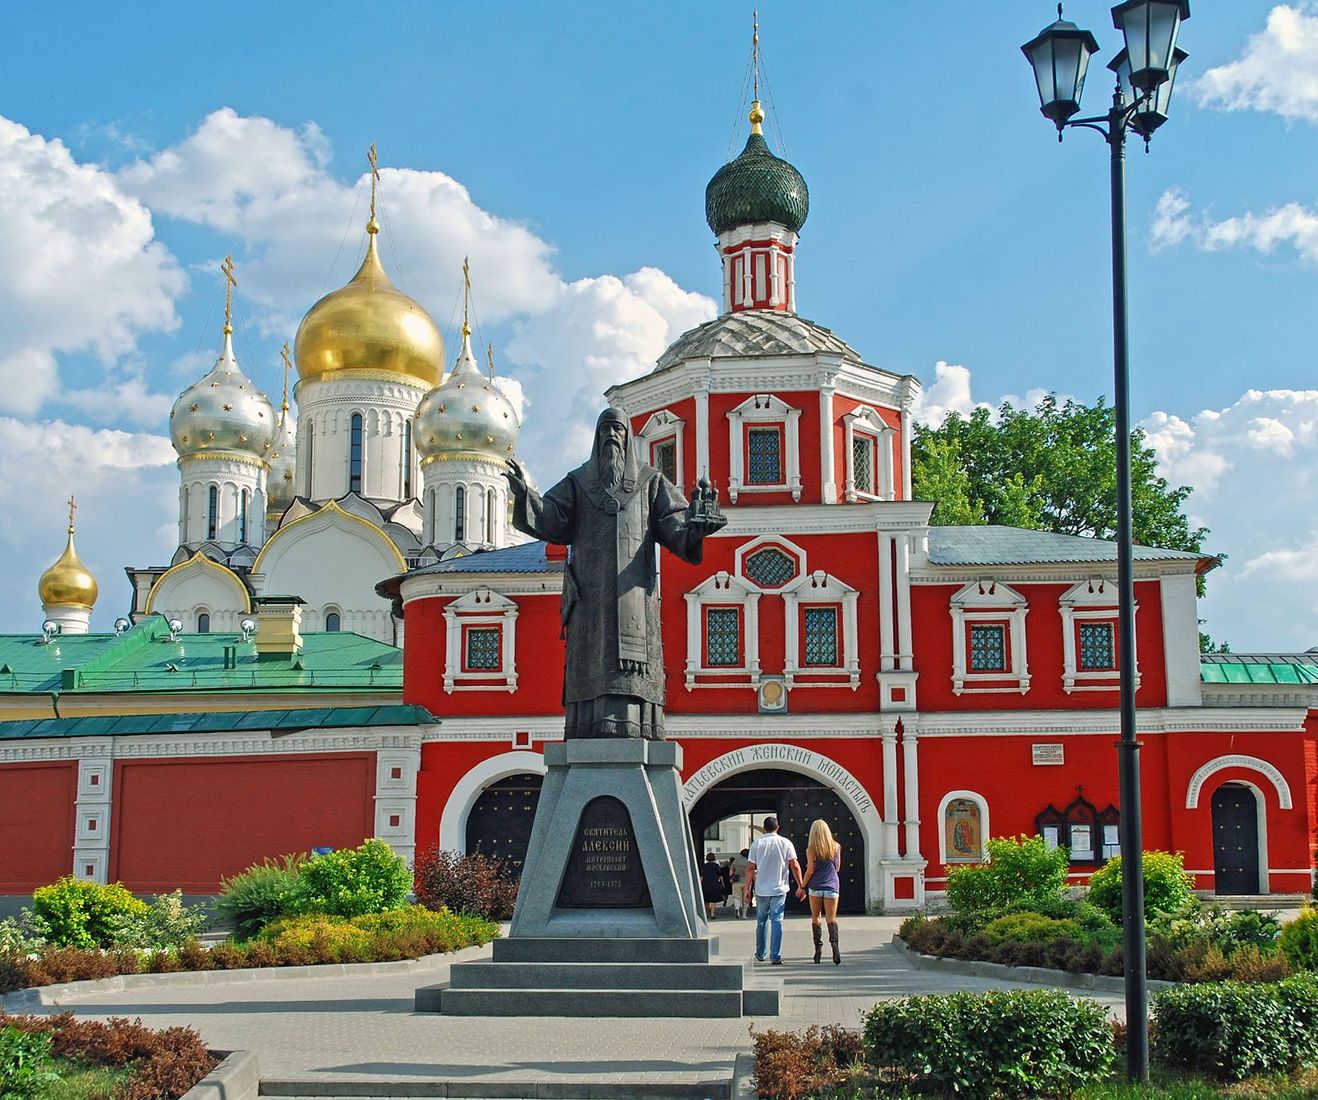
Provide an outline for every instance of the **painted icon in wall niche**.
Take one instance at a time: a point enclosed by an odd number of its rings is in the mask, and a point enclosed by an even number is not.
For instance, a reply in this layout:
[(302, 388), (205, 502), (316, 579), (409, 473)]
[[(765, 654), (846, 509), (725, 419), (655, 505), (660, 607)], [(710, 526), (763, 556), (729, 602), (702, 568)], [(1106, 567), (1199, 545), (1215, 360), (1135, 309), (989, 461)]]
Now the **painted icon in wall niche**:
[(787, 698), (788, 694), (784, 677), (764, 677), (761, 681), (758, 695), (759, 713), (784, 713), (787, 709)]
[(948, 862), (978, 862), (982, 857), (982, 824), (979, 805), (971, 799), (961, 798), (953, 800), (948, 804), (945, 815), (945, 842)]

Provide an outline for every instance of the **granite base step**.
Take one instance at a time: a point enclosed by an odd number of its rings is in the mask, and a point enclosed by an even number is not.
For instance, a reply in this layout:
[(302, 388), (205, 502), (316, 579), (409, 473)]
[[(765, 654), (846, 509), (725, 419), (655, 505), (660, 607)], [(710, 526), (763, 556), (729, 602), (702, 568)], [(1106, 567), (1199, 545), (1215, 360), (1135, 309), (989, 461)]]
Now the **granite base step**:
[(415, 1005), (417, 1012), (435, 1012), (450, 1016), (605, 1017), (737, 1018), (747, 1015), (778, 1015), (780, 989), (770, 987), (747, 989), (659, 989), (463, 988), (456, 988), (446, 982), (416, 990)]
[(708, 936), (694, 939), (663, 938), (521, 937), (495, 939), (492, 945), (492, 960), (496, 963), (649, 963), (660, 964), (709, 963), (718, 952), (718, 936)]
[(685, 963), (649, 964), (594, 962), (479, 962), (452, 966), (450, 989), (543, 989), (580, 990), (605, 989), (672, 990), (740, 990), (744, 983), (746, 965), (737, 963)]

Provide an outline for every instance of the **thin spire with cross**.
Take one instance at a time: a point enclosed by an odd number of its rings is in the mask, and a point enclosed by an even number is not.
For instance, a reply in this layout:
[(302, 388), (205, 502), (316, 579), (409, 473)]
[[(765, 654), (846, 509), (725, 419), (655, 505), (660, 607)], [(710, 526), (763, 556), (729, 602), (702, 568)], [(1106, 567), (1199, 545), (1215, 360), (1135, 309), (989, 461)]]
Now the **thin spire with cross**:
[(487, 349), (488, 375), (491, 381), (493, 381), (495, 374), (493, 359), (493, 351), (492, 342), (487, 345)]
[(72, 494), (68, 499), (69, 515), (68, 531), (71, 536), (74, 531), (75, 521), (76, 503), (75, 498)]
[(284, 365), (283, 392), (281, 411), (285, 413), (289, 410), (288, 391), (289, 378), (292, 367), (289, 344), (284, 342), (281, 352), (281, 356)]
[(378, 159), (376, 146), (373, 141), (367, 154), (371, 169), (371, 181), (370, 214), (367, 227), (367, 232), (373, 234), (378, 233), (378, 224), (376, 219), (377, 201), (377, 192), (379, 180)]
[(234, 274), (234, 264), (232, 254), (227, 254), (221, 266), (226, 279), (226, 295), (224, 332), (227, 336), (232, 333), (232, 293), (237, 284)]
[(464, 257), (463, 271), (464, 283), (464, 293), (462, 333), (464, 337), (469, 336), (471, 331), (469, 319), (470, 293), (471, 289), (469, 257)]
[(749, 120), (751, 122), (753, 134), (762, 134), (762, 123), (765, 118), (759, 96), (759, 46), (758, 23), (758, 9), (753, 9), (752, 59), (753, 81), (753, 97)]

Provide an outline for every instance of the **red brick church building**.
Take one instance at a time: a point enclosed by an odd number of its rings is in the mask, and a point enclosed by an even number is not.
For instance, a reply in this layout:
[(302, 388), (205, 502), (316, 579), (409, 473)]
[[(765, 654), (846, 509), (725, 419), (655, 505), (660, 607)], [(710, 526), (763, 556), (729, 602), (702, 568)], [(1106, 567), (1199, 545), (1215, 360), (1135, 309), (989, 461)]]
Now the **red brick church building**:
[[(773, 809), (801, 845), (813, 817), (828, 818), (849, 855), (843, 893), (845, 907), (912, 908), (943, 889), (949, 867), (979, 859), (988, 836), (1035, 832), (1068, 849), (1078, 882), (1117, 850), (1118, 803), (1115, 549), (1110, 542), (1014, 528), (929, 526), (932, 503), (911, 499), (911, 416), (919, 381), (870, 364), (838, 335), (796, 313), (796, 252), (809, 204), (806, 184), (794, 167), (771, 153), (761, 133), (757, 104), (748, 146), (708, 184), (706, 210), (724, 275), (721, 316), (682, 335), (647, 374), (610, 389), (607, 400), (627, 410), (642, 456), (688, 492), (704, 474), (720, 489), (729, 521), (694, 567), (660, 553), (669, 735), (683, 746), (686, 799), (695, 833), (732, 814)], [(1136, 549), (1137, 678), (1147, 847), (1182, 851), (1200, 889), (1226, 894), (1296, 893), (1310, 890), (1318, 819), (1318, 657), (1200, 658), (1195, 581), (1218, 561), (1200, 554), (1140, 547)], [(422, 746), (416, 793), (417, 842), (520, 856), (534, 811), (544, 742), (562, 737), (559, 613), (565, 549), (533, 543), (450, 558), (383, 583), (406, 616), (405, 701), (426, 707), (440, 722)]]

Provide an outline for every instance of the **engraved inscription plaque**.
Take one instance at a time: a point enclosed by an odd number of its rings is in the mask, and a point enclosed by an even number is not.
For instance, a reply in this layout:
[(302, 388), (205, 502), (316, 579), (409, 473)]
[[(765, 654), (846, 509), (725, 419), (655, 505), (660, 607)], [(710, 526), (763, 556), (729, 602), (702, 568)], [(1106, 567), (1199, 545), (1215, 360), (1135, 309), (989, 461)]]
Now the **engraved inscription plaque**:
[(611, 796), (593, 798), (583, 809), (557, 901), (558, 906), (564, 908), (642, 908), (651, 906), (650, 894), (641, 863), (629, 812), (623, 802)]

